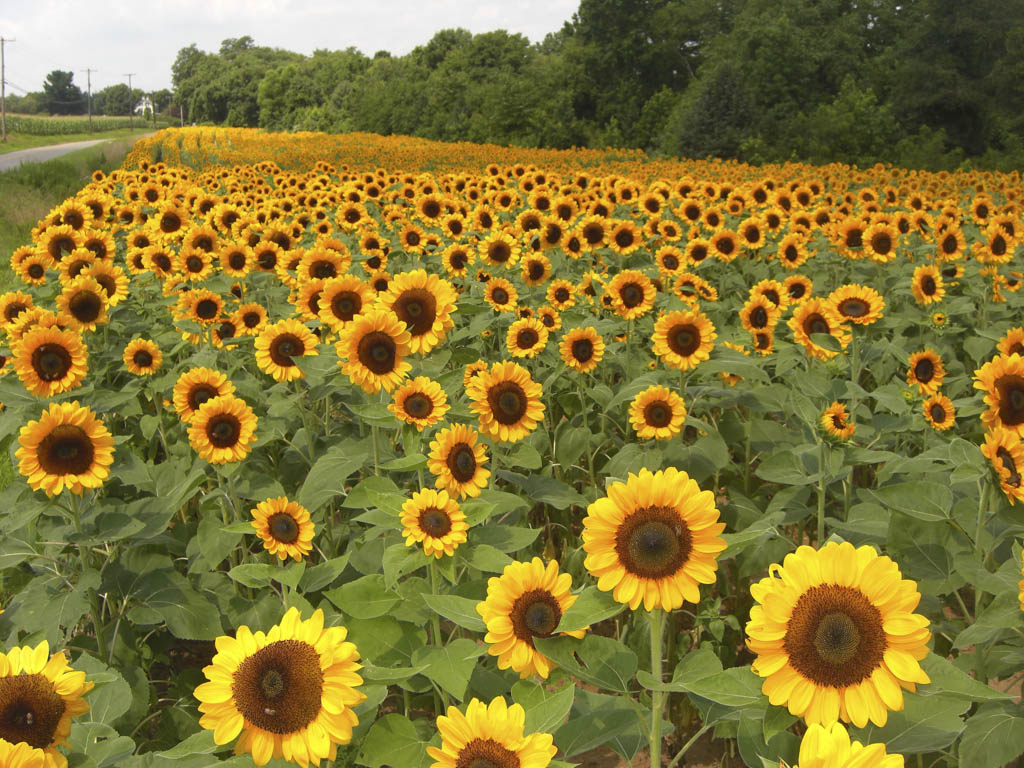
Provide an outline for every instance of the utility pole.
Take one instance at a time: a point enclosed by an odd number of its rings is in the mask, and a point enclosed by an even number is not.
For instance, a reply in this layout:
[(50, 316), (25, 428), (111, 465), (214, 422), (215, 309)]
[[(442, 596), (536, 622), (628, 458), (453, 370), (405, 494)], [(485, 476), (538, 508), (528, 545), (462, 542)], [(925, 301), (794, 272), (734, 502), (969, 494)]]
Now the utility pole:
[(16, 42), (16, 39), (7, 39), (0, 36), (0, 141), (7, 142), (6, 119), (5, 90), (6, 82), (5, 77), (4, 44)]
[(126, 73), (124, 76), (128, 77), (129, 97), (129, 114), (130, 130), (133, 130), (133, 117), (135, 104), (134, 106), (132, 96), (131, 78), (137, 73)]
[(88, 68), (83, 70), (87, 75), (87, 102), (89, 126), (90, 134), (93, 130), (91, 103), (91, 72), (98, 70)]

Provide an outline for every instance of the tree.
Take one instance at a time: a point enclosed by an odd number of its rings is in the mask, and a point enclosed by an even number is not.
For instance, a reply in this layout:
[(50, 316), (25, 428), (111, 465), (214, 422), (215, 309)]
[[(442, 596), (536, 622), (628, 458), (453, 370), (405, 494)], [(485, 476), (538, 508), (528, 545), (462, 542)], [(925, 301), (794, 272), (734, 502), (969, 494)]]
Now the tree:
[(133, 101), (132, 94), (126, 84), (118, 83), (102, 89), (93, 94), (93, 109), (95, 114), (117, 116), (128, 116), (133, 108), (137, 101)]
[(73, 84), (73, 73), (69, 71), (54, 70), (47, 75), (43, 86), (44, 99), (46, 108), (51, 114), (82, 114), (86, 112), (87, 107), (85, 95), (82, 90)]

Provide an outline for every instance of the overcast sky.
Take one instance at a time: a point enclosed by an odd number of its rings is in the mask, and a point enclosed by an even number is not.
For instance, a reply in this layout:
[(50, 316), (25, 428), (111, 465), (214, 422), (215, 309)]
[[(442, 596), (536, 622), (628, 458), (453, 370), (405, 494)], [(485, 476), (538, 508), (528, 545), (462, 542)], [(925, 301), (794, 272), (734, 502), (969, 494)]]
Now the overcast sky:
[(217, 52), (223, 39), (248, 35), (258, 44), (309, 54), (320, 48), (334, 50), (354, 46), (368, 55), (383, 49), (399, 56), (428, 41), (440, 29), (462, 27), (476, 33), (499, 29), (522, 34), (535, 43), (570, 19), (580, 0), (263, 0), (0, 0), (0, 37), (17, 40), (6, 47), (6, 76), (9, 92), (39, 91), (48, 72), (56, 69), (73, 71), (75, 84), (86, 89), (86, 67), (96, 70), (92, 75), (92, 91), (126, 80), (125, 73), (132, 72), (132, 85), (148, 91), (171, 87), (171, 67), (178, 50), (194, 42), (203, 51)]

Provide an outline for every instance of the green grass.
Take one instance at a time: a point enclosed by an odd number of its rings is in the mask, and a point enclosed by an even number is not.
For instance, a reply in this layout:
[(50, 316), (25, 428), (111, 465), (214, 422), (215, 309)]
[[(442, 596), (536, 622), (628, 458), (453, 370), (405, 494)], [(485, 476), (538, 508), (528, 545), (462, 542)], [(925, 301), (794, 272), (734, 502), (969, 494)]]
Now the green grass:
[(0, 155), (35, 147), (56, 145), (80, 141), (95, 140), (110, 140), (142, 135), (153, 131), (152, 122), (141, 127), (137, 126), (134, 130), (125, 129), (88, 133), (90, 132), (61, 135), (35, 135), (15, 133), (9, 133), (7, 141), (0, 144)]
[(16, 169), (0, 173), (0, 291), (9, 290), (20, 283), (9, 268), (9, 258), (14, 249), (30, 242), (32, 229), (50, 210), (89, 183), (91, 174), (96, 168), (108, 172), (118, 167), (134, 143), (136, 139), (122, 139), (75, 151), (56, 159), (40, 163), (25, 164)]

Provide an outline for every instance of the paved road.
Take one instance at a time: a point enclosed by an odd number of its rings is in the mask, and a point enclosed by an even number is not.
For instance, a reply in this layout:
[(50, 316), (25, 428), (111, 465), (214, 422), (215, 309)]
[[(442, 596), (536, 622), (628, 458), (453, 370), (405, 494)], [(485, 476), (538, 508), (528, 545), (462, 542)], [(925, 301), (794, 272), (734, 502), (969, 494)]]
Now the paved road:
[[(76, 150), (85, 148), (110, 141), (124, 140), (120, 139), (105, 139), (89, 140), (39, 147), (31, 148), (0, 155), (0, 172), (11, 170), (19, 167), (24, 163), (33, 163), (47, 161)], [(152, 133), (138, 134), (139, 139), (153, 135)]]

